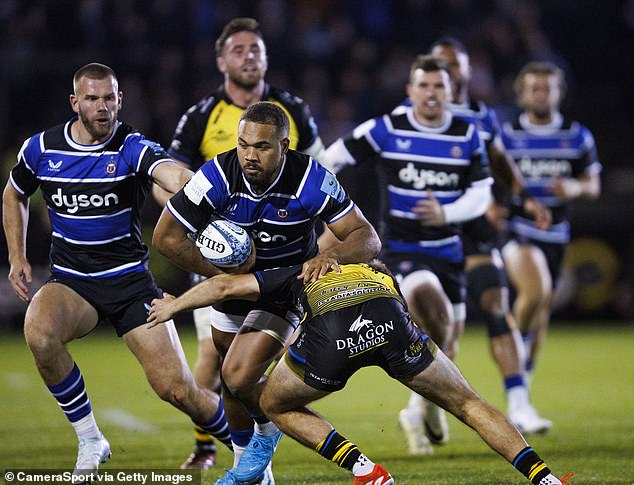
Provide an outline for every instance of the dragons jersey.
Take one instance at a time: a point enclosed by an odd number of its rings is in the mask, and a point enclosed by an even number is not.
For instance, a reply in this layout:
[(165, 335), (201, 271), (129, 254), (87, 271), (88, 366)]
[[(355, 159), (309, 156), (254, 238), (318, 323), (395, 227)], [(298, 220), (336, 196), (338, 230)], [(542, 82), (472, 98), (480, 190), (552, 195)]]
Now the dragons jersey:
[[(220, 86), (213, 95), (202, 100), (187, 111), (181, 118), (176, 128), (173, 140), (168, 150), (169, 154), (178, 159), (189, 164), (194, 170), (198, 169), (203, 163), (214, 158), (218, 154), (236, 147), (239, 120), (245, 108), (234, 104), (224, 91), (224, 86)], [(303, 152), (312, 145), (318, 138), (316, 125), (307, 105), (303, 100), (284, 91), (278, 90), (266, 84), (262, 100), (275, 103), (284, 110), (290, 120), (290, 148)]]
[(412, 252), (423, 252), (432, 256), (453, 261), (462, 260), (459, 224), (451, 224), (438, 227), (423, 227), (412, 209), (418, 199), (427, 198), (429, 189), (441, 204), (449, 204), (462, 196), (467, 188), (482, 184), (491, 185), (487, 159), (475, 124), (449, 114), (445, 123), (437, 128), (429, 128), (422, 125), (416, 120), (411, 108), (407, 108), (400, 114), (394, 114), (372, 119), (360, 125), (343, 141), (347, 150), (356, 163), (372, 162), (378, 163), (386, 194), (383, 205), (382, 232), (387, 239), (389, 250)]
[(315, 222), (318, 217), (328, 224), (336, 221), (351, 211), (355, 206), (334, 175), (307, 155), (291, 150), (286, 154), (279, 174), (267, 190), (259, 194), (254, 191), (244, 177), (240, 168), (236, 148), (219, 155), (202, 166), (185, 186), (167, 204), (168, 209), (189, 231), (195, 232), (207, 226), (214, 213), (245, 228), (253, 237), (257, 251), (255, 269), (285, 266), (302, 263), (319, 253), (316, 241)]
[(301, 265), (282, 268), (276, 268), (255, 272), (260, 288), (261, 298), (278, 303), (280, 307), (292, 308), (302, 320), (307, 319), (330, 312), (362, 303), (377, 298), (393, 298), (404, 304), (404, 300), (400, 294), (392, 277), (365, 264), (348, 264), (340, 266), (341, 273), (330, 272), (315, 282), (304, 285), (303, 281), (296, 278), (301, 270)]
[(569, 224), (566, 218), (566, 202), (553, 195), (551, 188), (555, 177), (570, 178), (577, 178), (587, 174), (598, 173), (601, 169), (593, 137), (589, 130), (578, 122), (565, 119), (558, 112), (549, 125), (532, 125), (524, 112), (512, 124), (508, 123), (504, 124), (502, 132), (503, 142), (508, 152), (515, 160), (525, 179), (528, 192), (552, 211), (552, 225), (547, 231), (536, 228), (532, 218), (524, 213), (520, 199), (512, 201), (509, 229), (515, 234), (542, 242), (564, 244), (570, 240)]
[(140, 214), (143, 203), (152, 183), (151, 174), (158, 164), (171, 160), (161, 146), (146, 139), (127, 124), (118, 123), (110, 139), (98, 145), (81, 145), (72, 140), (70, 128), (75, 119), (37, 134), (26, 140), (19, 153), (18, 160), (10, 175), (11, 184), (21, 195), (30, 196), (40, 187), (47, 206), (52, 228), (51, 262), (52, 271), (90, 278), (111, 277), (147, 268), (148, 250), (142, 240)]

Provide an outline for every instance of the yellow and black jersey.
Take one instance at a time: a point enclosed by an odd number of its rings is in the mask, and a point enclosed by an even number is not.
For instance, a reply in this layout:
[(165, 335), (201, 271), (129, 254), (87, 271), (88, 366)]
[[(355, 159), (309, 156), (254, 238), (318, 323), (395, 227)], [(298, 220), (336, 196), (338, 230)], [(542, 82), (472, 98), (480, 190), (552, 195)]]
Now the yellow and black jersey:
[(403, 299), (392, 277), (366, 264), (349, 264), (340, 266), (341, 273), (330, 272), (315, 282), (304, 285), (302, 281), (296, 278), (302, 269), (300, 265), (255, 272), (260, 287), (261, 297), (273, 301), (282, 306), (291, 308), (298, 313), (301, 319), (310, 318), (329, 312), (356, 305), (378, 298), (392, 298), (403, 304)]
[[(180, 119), (168, 152), (173, 157), (188, 164), (192, 170), (196, 170), (205, 162), (212, 159), (218, 154), (228, 151), (236, 146), (239, 120), (246, 108), (233, 103), (226, 93), (222, 84), (216, 92), (190, 108)], [(290, 148), (314, 156), (310, 149), (315, 145), (323, 146), (319, 138), (316, 125), (307, 104), (300, 98), (266, 84), (261, 100), (275, 103), (284, 110), (290, 120)]]

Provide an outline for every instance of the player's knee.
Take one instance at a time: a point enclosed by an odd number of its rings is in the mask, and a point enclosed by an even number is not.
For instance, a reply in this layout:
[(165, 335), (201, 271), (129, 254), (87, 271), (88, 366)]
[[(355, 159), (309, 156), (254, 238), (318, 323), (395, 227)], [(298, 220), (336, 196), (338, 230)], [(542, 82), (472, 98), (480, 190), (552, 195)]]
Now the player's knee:
[(243, 402), (250, 397), (261, 376), (254, 376), (242, 368), (227, 368), (223, 366), (222, 374), (224, 385), (234, 397)]
[(490, 339), (502, 336), (510, 333), (511, 329), (505, 315), (501, 315), (493, 313), (488, 313), (484, 316), (487, 326), (488, 335)]
[(188, 398), (190, 394), (191, 384), (183, 379), (161, 379), (151, 383), (156, 394), (163, 400), (180, 409), (188, 402)]
[(63, 343), (60, 339), (57, 333), (50, 330), (40, 321), (36, 321), (29, 318), (25, 319), (24, 332), (26, 342), (33, 355), (37, 358), (44, 357), (58, 353), (63, 347)]

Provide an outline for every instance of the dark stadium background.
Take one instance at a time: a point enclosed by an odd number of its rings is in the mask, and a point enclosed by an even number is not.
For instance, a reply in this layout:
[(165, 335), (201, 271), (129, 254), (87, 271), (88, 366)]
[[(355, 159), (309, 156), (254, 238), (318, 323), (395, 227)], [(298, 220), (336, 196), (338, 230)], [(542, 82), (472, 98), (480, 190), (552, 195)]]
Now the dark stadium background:
[[(573, 239), (556, 317), (563, 319), (634, 319), (634, 0), (483, 0), (362, 0), (269, 0), (265, 1), (151, 0), (1, 0), (0, 5), (0, 155), (3, 185), (24, 138), (70, 118), (69, 99), (73, 71), (91, 61), (105, 62), (116, 70), (125, 97), (121, 118), (166, 147), (182, 112), (221, 83), (213, 55), (213, 42), (228, 19), (238, 16), (253, 16), (261, 21), (269, 56), (269, 82), (303, 97), (310, 105), (326, 145), (363, 120), (387, 111), (402, 100), (409, 63), (439, 36), (452, 35), (463, 41), (470, 52), (474, 71), (471, 94), (495, 107), (503, 120), (515, 112), (512, 82), (521, 65), (531, 60), (551, 60), (565, 69), (569, 88), (562, 111), (585, 124), (594, 133), (603, 166), (603, 194), (597, 202), (575, 204), (572, 211)], [(33, 198), (28, 250), (39, 283), (46, 276), (48, 236), (41, 200)], [(20, 326), (24, 308), (8, 286), (6, 241), (0, 237), (0, 329)], [(376, 189), (366, 177), (364, 185), (344, 172), (340, 177), (371, 220), (376, 220)], [(154, 258), (153, 269), (162, 287), (178, 292), (187, 286), (186, 276), (162, 259)], [(150, 202), (146, 208), (146, 226), (149, 235), (160, 209)]]

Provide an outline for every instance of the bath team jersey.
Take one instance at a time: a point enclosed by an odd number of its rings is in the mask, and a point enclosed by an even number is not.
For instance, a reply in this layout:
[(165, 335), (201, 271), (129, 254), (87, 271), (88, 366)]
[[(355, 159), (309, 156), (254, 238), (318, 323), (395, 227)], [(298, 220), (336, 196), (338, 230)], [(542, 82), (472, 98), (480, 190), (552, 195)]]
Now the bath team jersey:
[(570, 231), (566, 215), (566, 201), (561, 200), (552, 193), (552, 184), (556, 177), (569, 178), (577, 178), (586, 174), (599, 173), (601, 169), (593, 137), (589, 130), (578, 122), (565, 119), (558, 112), (549, 125), (532, 125), (524, 112), (512, 123), (507, 123), (503, 126), (502, 135), (503, 142), (508, 152), (515, 160), (525, 180), (528, 192), (552, 211), (552, 226), (546, 230), (537, 229), (531, 217), (525, 214), (519, 200), (513, 200), (509, 228), (511, 232), (521, 237), (547, 243), (564, 244), (570, 240)]
[(403, 113), (387, 115), (367, 121), (355, 129), (350, 137), (344, 139), (345, 146), (354, 162), (377, 161), (387, 194), (385, 200), (382, 232), (388, 241), (387, 250), (402, 252), (420, 252), (442, 259), (457, 262), (463, 259), (459, 224), (451, 224), (440, 227), (423, 227), (412, 209), (419, 199), (427, 198), (429, 189), (441, 204), (449, 204), (462, 196), (467, 188), (483, 184), (490, 185), (492, 181), (489, 176), (488, 161), (475, 124), (449, 114), (445, 123), (437, 128), (428, 128), (416, 121), (412, 108), (408, 106)]
[(152, 183), (151, 174), (158, 164), (171, 160), (161, 146), (146, 139), (127, 124), (118, 123), (110, 139), (98, 145), (81, 145), (72, 140), (70, 128), (75, 119), (35, 135), (25, 141), (18, 155), (18, 162), (11, 172), (10, 180), (14, 188), (23, 195), (30, 196), (40, 187), (47, 206), (52, 228), (51, 260), (53, 273), (61, 273), (90, 278), (112, 277), (146, 269), (148, 250), (142, 240), (140, 214), (143, 203)]
[(310, 157), (290, 149), (283, 160), (279, 175), (263, 193), (259, 194), (254, 191), (244, 177), (240, 168), (236, 148), (216, 157), (202, 166), (185, 186), (167, 204), (168, 209), (191, 233), (206, 227), (213, 213), (217, 214), (245, 228), (253, 237), (257, 251), (255, 270), (303, 263), (318, 253), (314, 226), (317, 217), (330, 225), (353, 210), (354, 204), (334, 176)]
[[(245, 108), (235, 105), (224, 91), (224, 86), (220, 86), (214, 94), (193, 106), (182, 116), (176, 129), (173, 140), (168, 150), (169, 154), (178, 159), (189, 164), (194, 170), (199, 168), (203, 163), (214, 158), (218, 154), (236, 147), (239, 120)], [(272, 102), (281, 107), (288, 116), (290, 124), (290, 148), (302, 152), (309, 148), (318, 138), (317, 127), (307, 105), (303, 100), (284, 91), (277, 90), (267, 84), (261, 100)]]

